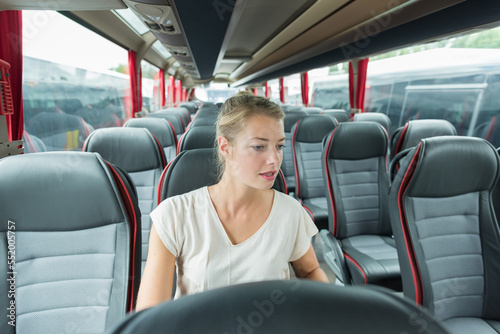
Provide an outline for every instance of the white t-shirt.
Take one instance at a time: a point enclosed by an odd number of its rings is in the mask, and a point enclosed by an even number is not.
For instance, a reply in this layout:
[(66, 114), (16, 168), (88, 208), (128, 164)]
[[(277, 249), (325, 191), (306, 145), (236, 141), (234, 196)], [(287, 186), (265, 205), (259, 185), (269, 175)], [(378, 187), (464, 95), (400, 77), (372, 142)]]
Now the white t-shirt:
[(162, 202), (150, 215), (159, 236), (168, 250), (176, 257), (177, 271), (177, 286), (175, 298), (185, 295), (225, 286), (247, 282), (290, 278), (289, 263), (302, 257), (310, 247), (311, 239), (318, 231), (308, 214), (296, 200), (275, 190), (273, 205), (269, 216), (260, 229), (244, 242), (234, 245), (229, 239), (212, 203), (207, 186), (185, 194), (169, 198)]

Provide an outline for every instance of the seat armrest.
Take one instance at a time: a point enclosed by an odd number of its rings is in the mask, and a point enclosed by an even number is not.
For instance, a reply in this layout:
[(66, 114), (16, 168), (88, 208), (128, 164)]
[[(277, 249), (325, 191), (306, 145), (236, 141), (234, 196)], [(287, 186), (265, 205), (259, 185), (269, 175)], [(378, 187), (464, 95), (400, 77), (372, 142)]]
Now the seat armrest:
[(338, 240), (332, 233), (327, 230), (321, 230), (320, 232), (322, 248), (323, 248), (323, 254), (325, 261), (335, 274), (340, 281), (345, 285), (350, 283), (350, 277), (349, 272), (346, 266), (345, 258)]

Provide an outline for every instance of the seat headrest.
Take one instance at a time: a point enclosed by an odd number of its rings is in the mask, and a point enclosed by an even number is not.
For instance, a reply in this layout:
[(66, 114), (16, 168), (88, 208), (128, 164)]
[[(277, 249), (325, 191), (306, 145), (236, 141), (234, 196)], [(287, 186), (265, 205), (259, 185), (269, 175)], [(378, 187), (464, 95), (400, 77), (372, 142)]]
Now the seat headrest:
[(382, 113), (370, 112), (366, 112), (364, 113), (358, 113), (354, 115), (353, 121), (371, 121), (376, 122), (383, 126), (388, 133), (390, 132), (391, 126), (391, 122), (390, 118), (386, 115)]
[[(176, 333), (259, 333), (263, 334), (306, 333), (324, 334), (339, 333), (361, 334), (370, 333), (405, 333), (420, 334), (431, 333), (442, 334), (447, 333), (439, 323), (423, 309), (385, 289), (370, 287), (342, 287), (306, 280), (293, 281), (267, 281), (230, 286), (183, 297), (137, 313), (127, 318), (109, 334)], [(425, 326), (415, 325), (417, 323), (425, 324)]]
[(417, 162), (416, 167), (407, 189), (406, 195), (412, 197), (446, 197), (492, 189), (497, 182), (500, 164), (497, 152), (486, 140), (472, 137), (450, 136), (445, 136), (425, 139), (422, 140), (420, 146), (415, 148), (407, 156)]
[(295, 130), (295, 141), (299, 142), (312, 143), (322, 142), (323, 138), (334, 129), (339, 123), (332, 117), (328, 115), (307, 115), (301, 119), (296, 125)]
[(364, 159), (381, 156), (385, 156), (387, 152), (387, 133), (381, 125), (375, 122), (345, 122), (340, 124), (335, 130), (330, 140), (330, 149), (327, 156), (331, 159), (342, 159), (347, 160)]
[(138, 128), (125, 127), (121, 128), (108, 128), (95, 130), (88, 138), (84, 146), (84, 151), (91, 152), (97, 152), (106, 160), (111, 163), (119, 166), (128, 172), (135, 172), (159, 168), (163, 169), (164, 163), (162, 150), (151, 133), (146, 128)]
[(6, 223), (8, 219), (16, 223), (16, 229), (21, 229), (27, 231), (67, 231), (102, 226), (104, 222), (114, 223), (124, 221), (125, 214), (122, 210), (117, 189), (106, 163), (99, 154), (83, 152), (44, 152), (40, 153), (8, 157), (0, 161), (0, 220)]
[(405, 150), (405, 149), (417, 146), (420, 142), (420, 139), (441, 136), (457, 135), (456, 130), (454, 126), (448, 121), (444, 120), (432, 119), (427, 120), (417, 120), (409, 121), (406, 130), (402, 130), (405, 132), (404, 137), (404, 141), (399, 151)]
[(162, 147), (167, 147), (175, 145), (175, 139), (173, 135), (172, 129), (169, 123), (165, 119), (159, 118), (134, 118), (128, 120), (124, 125), (124, 127), (144, 128), (148, 129), (159, 142)]
[(185, 134), (182, 139), (180, 143), (180, 151), (201, 148), (214, 148), (216, 139), (216, 130), (214, 126), (196, 126), (190, 128)]
[(307, 115), (304, 111), (289, 111), (285, 113), (284, 124), (284, 131), (287, 132), (291, 132), (292, 127), (293, 127), (298, 120)]
[(327, 114), (332, 116), (336, 118), (339, 123), (341, 122), (345, 122), (349, 121), (349, 115), (346, 110), (340, 109), (325, 109), (327, 110), (323, 110), (323, 114)]
[(180, 116), (174, 113), (167, 112), (163, 111), (164, 112), (159, 112), (151, 113), (147, 115), (147, 118), (162, 118), (166, 120), (171, 123), (177, 136), (178, 135), (184, 133), (184, 129)]
[[(209, 186), (218, 182), (218, 162), (215, 148), (201, 148), (199, 149), (185, 150), (179, 153), (176, 157), (165, 170), (161, 178), (158, 193), (158, 202), (170, 197), (188, 192), (205, 186)], [(280, 173), (272, 188), (282, 192), (286, 192), (286, 185)]]

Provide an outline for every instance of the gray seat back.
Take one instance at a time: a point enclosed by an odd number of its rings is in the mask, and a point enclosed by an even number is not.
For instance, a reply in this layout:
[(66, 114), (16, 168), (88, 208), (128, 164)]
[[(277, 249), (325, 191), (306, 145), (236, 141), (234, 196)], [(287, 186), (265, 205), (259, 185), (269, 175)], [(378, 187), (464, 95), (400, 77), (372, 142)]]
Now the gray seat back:
[(84, 146), (84, 150), (90, 152), (98, 152), (105, 160), (122, 168), (129, 174), (132, 179), (137, 190), (139, 205), (142, 217), (142, 267), (144, 267), (147, 256), (151, 223), (149, 215), (152, 210), (156, 207), (158, 183), (162, 172), (166, 165), (162, 149), (151, 133), (147, 129), (143, 128), (122, 127), (118, 128), (100, 129), (93, 132), (88, 138)]
[(445, 120), (429, 119), (425, 119), (421, 120), (413, 120), (406, 123), (403, 127), (399, 128), (392, 134), (390, 144), (390, 160), (392, 160), (398, 153), (410, 148), (417, 146), (420, 142), (421, 139), (439, 136), (443, 136), (456, 135), (457, 133), (455, 127), (449, 122)]
[(300, 199), (321, 198), (326, 198), (325, 185), (322, 170), (321, 157), (323, 150), (323, 140), (326, 135), (335, 129), (338, 123), (334, 118), (327, 115), (309, 115), (299, 120), (295, 125), (293, 131), (292, 142), (296, 179), (296, 194)]
[(0, 221), (0, 229), (4, 236), (0, 241), (0, 260), (4, 278), (0, 281), (1, 333), (63, 333), (83, 330), (90, 333), (105, 333), (132, 310), (140, 279), (140, 245), (136, 245), (136, 232), (140, 224), (136, 198), (125, 174), (106, 163), (99, 154), (80, 152), (42, 152), (37, 154), (13, 156), (0, 161)]
[(350, 122), (341, 123), (329, 137), (323, 158), (325, 178), (328, 187), (329, 215), (329, 229), (336, 237), (341, 239), (357, 235), (390, 235), (391, 231), (386, 204), (386, 199), (388, 187), (388, 180), (386, 163), (387, 151), (387, 134), (382, 126), (374, 122)]
[(283, 151), (283, 158), (281, 168), (284, 174), (287, 183), (288, 189), (291, 193), (295, 191), (295, 170), (293, 154), (292, 141), (292, 128), (302, 117), (306, 116), (306, 113), (302, 111), (289, 111), (285, 113), (284, 123), (285, 141), (285, 145)]
[(372, 112), (365, 112), (363, 113), (359, 113), (355, 114), (353, 120), (354, 122), (363, 121), (371, 121), (376, 122), (383, 126), (383, 127), (389, 135), (391, 128), (391, 122), (390, 118), (386, 115), (382, 113)]
[(197, 126), (193, 127), (190, 127), (186, 133), (182, 136), (178, 146), (177, 153), (186, 150), (201, 148), (214, 148), (216, 140), (216, 130), (214, 126)]
[[(295, 281), (269, 281), (236, 285), (192, 295), (152, 308), (128, 318), (110, 334), (189, 333), (256, 333), (267, 334), (312, 333), (319, 334), (342, 333), (358, 334), (375, 333), (442, 334), (447, 333), (439, 323), (425, 311), (385, 289), (376, 289), (372, 287), (351, 287), (347, 288), (319, 283), (308, 280)], [(193, 314), (204, 314), (193, 322)]]
[(133, 118), (135, 119), (130, 119), (123, 125), (126, 127), (145, 128), (150, 131), (153, 136), (158, 140), (163, 149), (164, 153), (167, 163), (171, 161), (176, 155), (177, 141), (172, 125), (164, 119), (148, 118)]
[(471, 137), (445, 136), (425, 139), (400, 162), (400, 168), (391, 188), (390, 196), (391, 220), (400, 262), (404, 294), (430, 310), (440, 320), (469, 317), (500, 321), (500, 290), (497, 285), (500, 280), (500, 268), (497, 263), (500, 256), (500, 235), (498, 223), (493, 210), (491, 194), (498, 180), (500, 165), (499, 157), (494, 148), (485, 140)]

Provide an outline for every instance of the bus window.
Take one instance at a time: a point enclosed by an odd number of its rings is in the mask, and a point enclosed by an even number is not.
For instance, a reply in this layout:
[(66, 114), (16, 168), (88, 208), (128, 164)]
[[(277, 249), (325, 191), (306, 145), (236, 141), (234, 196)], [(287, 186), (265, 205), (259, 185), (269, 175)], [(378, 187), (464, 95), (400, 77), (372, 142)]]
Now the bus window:
[(474, 121), (471, 135), (489, 140), (496, 148), (500, 147), (500, 74), (488, 76), (488, 86), (484, 94), (483, 101), (476, 119)]
[(467, 135), (470, 125), (472, 117), (477, 107), (484, 88), (482, 83), (477, 85), (453, 85), (431, 86), (406, 86), (407, 93), (402, 111), (400, 124), (404, 124), (410, 120), (423, 119), (443, 119), (448, 121), (455, 126), (458, 135)]
[(24, 32), (23, 45), (23, 102), (25, 110), (24, 119), (25, 130), (29, 135), (42, 141), (46, 150), (81, 150), (84, 141), (93, 129), (112, 126), (121, 126), (129, 116), (130, 82), (129, 75), (109, 70), (113, 69), (126, 69), (128, 61), (127, 51), (54, 11), (23, 11), (23, 28)]

